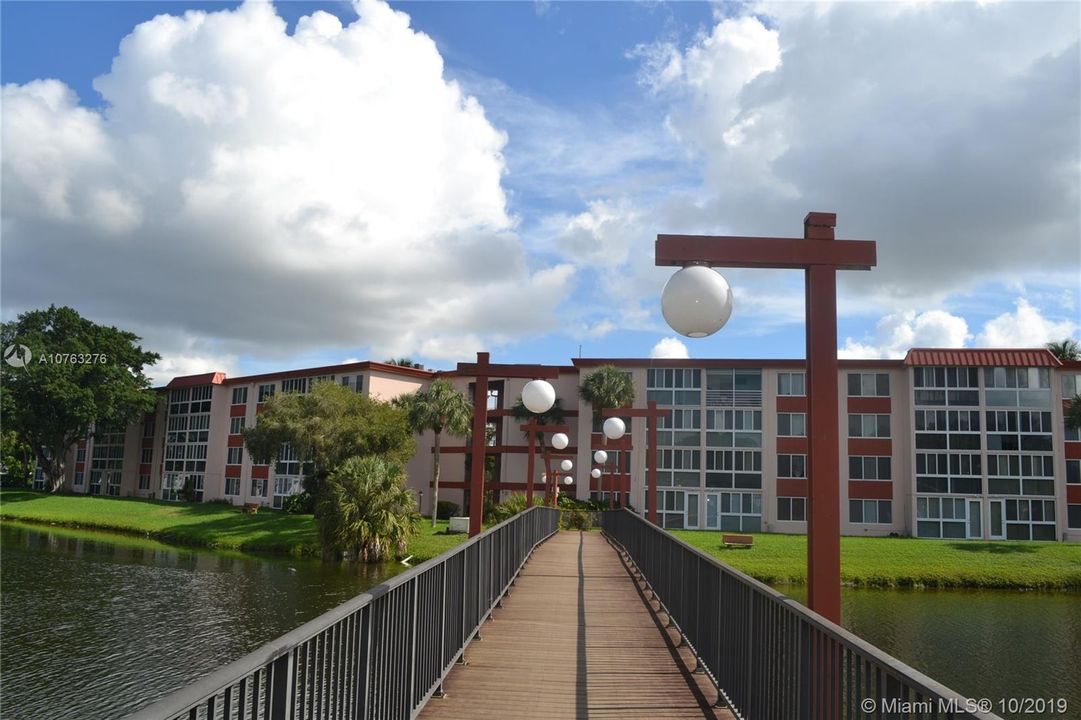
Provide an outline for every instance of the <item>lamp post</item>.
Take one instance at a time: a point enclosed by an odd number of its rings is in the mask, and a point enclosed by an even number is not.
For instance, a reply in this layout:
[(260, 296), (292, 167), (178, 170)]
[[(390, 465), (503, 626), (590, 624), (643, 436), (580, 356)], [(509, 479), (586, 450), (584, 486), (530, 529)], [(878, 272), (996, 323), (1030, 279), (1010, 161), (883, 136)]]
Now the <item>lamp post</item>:
[(563, 425), (548, 425), (537, 423), (535, 419), (519, 426), (522, 431), (527, 433), (528, 439), (527, 474), (527, 488), (526, 493), (527, 507), (532, 507), (533, 501), (533, 482), (535, 471), (536, 433), (555, 432), (551, 439), (551, 446), (558, 450), (564, 450), (569, 444), (568, 432), (570, 427)]
[(876, 245), (872, 241), (834, 240), (836, 214), (813, 212), (804, 217), (804, 238), (658, 235), (655, 251), (655, 265), (684, 266), (667, 283), (662, 296), (662, 312), (674, 330), (690, 337), (704, 337), (721, 328), (732, 312), (731, 291), (726, 281), (707, 266), (803, 269), (805, 273), (808, 425), (811, 430), (808, 446), (808, 595), (810, 608), (834, 622), (840, 622), (840, 589), (839, 426), (836, 309), (836, 270), (870, 270), (876, 263)]
[(646, 408), (623, 407), (625, 408), (604, 409), (602, 415), (608, 418), (604, 424), (605, 436), (612, 440), (619, 439), (625, 433), (625, 424), (620, 417), (643, 418), (647, 420), (647, 458), (648, 466), (646, 495), (647, 519), (657, 525), (657, 421), (670, 413), (670, 409), (658, 409), (656, 401), (648, 401)]
[[(555, 391), (544, 379), (558, 378), (558, 368), (535, 365), (505, 364), (491, 364), (488, 352), (477, 352), (477, 363), (458, 363), (456, 370), (457, 374), (475, 377), (473, 424), (470, 453), (471, 461), (469, 486), (470, 490), (469, 514), (470, 518), (470, 537), (479, 534), (482, 526), (483, 508), (484, 460), (486, 452), (487, 394), (490, 377), (540, 379), (548, 388), (528, 382), (527, 387), (533, 386), (530, 390), (528, 402), (523, 393), (523, 402), (534, 412), (529, 403), (534, 403), (538, 408), (549, 393), (554, 404)], [(551, 408), (550, 404), (541, 413)]]

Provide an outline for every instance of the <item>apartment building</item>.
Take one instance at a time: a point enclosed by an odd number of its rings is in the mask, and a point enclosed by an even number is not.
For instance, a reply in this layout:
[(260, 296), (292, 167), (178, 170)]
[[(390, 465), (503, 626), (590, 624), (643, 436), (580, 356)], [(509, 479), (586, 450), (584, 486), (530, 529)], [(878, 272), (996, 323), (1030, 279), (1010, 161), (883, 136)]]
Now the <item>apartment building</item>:
[[(1081, 363), (1062, 363), (1046, 350), (960, 350), (912, 349), (903, 360), (841, 360), (839, 366), (842, 533), (849, 535), (905, 535), (949, 539), (1081, 540), (1081, 435), (1064, 427), (1064, 407), (1081, 387)], [(591, 407), (578, 398), (578, 384), (596, 367), (610, 363), (629, 373), (640, 405), (649, 399), (672, 411), (657, 424), (658, 509), (664, 527), (800, 533), (806, 532), (808, 435), (806, 379), (803, 360), (659, 360), (655, 359), (573, 359), (553, 381), (570, 429), (571, 446), (548, 457), (575, 463), (563, 492), (644, 508), (647, 462), (645, 421), (626, 421), (630, 432), (618, 442), (606, 441)], [(254, 465), (243, 446), (241, 429), (256, 422), (262, 402), (278, 392), (308, 392), (316, 381), (336, 382), (383, 400), (416, 390), (443, 376), (472, 399), (475, 382), (470, 376), (365, 362), (236, 378), (217, 373), (177, 378), (162, 389), (159, 410), (126, 428), (110, 429), (75, 447), (67, 481), (74, 492), (175, 499), (189, 479), (198, 499), (280, 506), (286, 497), (300, 491), (304, 470), (292, 448), (284, 447), (273, 465)], [(511, 410), (527, 380), (491, 378), (487, 392), (490, 433), (486, 489), (503, 494), (526, 488), (528, 441)], [(440, 498), (464, 504), (470, 465), (467, 438), (443, 437)], [(431, 506), (432, 436), (427, 432), (407, 470), (425, 513)], [(538, 455), (534, 487), (542, 493), (543, 458)], [(610, 457), (603, 467), (593, 463), (593, 451), (604, 448)], [(604, 472), (599, 480), (590, 476), (595, 466)]]

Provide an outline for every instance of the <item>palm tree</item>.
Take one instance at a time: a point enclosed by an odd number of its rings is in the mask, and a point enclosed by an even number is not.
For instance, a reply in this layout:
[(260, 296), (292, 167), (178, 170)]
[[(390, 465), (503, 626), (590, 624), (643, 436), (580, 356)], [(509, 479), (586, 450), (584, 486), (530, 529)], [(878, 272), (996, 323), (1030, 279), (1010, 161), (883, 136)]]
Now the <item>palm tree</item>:
[(346, 460), (328, 476), (318, 496), (315, 515), (323, 545), (324, 558), (336, 557), (339, 552), (351, 549), (355, 558), (368, 562), (379, 562), (404, 553), (409, 538), (416, 534), (419, 516), (416, 511), (414, 495), (406, 486), (405, 474), (401, 465), (378, 456), (354, 457)]
[(1071, 338), (1066, 338), (1059, 341), (1054, 341), (1046, 343), (1046, 348), (1061, 361), (1074, 361), (1081, 360), (1081, 345), (1075, 340)]
[(435, 528), (437, 518), (440, 466), (441, 433), (445, 431), (455, 436), (464, 437), (471, 431), (473, 410), (470, 402), (445, 379), (437, 379), (426, 389), (396, 399), (398, 405), (407, 411), (409, 423), (414, 432), (421, 433), (431, 429), (434, 433), (432, 495), (432, 524)]
[(582, 382), (579, 388), (579, 396), (591, 405), (593, 412), (593, 425), (596, 429), (602, 415), (603, 410), (629, 406), (633, 404), (635, 397), (635, 392), (633, 382), (629, 374), (612, 365), (602, 365)]
[(404, 357), (402, 358), (392, 358), (387, 360), (385, 364), (418, 369), (424, 369), (424, 367), (421, 363), (413, 361), (411, 358)]
[(1065, 410), (1065, 423), (1068, 428), (1075, 429), (1081, 429), (1081, 393), (1078, 393), (1070, 400)]
[[(565, 421), (565, 413), (561, 399), (557, 398), (550, 409), (544, 413), (536, 414), (529, 410), (519, 398), (511, 409), (511, 413), (516, 421), (525, 422), (534, 420), (541, 425), (562, 425)], [(542, 456), (546, 448), (542, 431), (536, 433)]]

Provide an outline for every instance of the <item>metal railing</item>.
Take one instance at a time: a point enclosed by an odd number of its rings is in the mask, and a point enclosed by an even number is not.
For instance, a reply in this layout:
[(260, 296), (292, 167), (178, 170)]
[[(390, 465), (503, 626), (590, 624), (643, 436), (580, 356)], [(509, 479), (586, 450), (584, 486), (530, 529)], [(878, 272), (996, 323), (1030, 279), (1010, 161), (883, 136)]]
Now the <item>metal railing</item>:
[(719, 701), (745, 720), (773, 719), (834, 720), (853, 718), (999, 718), (976, 704), (764, 584), (721, 563), (628, 510), (604, 512), (601, 524), (605, 533), (623, 551), (696, 658), (698, 669), (705, 671), (718, 689)]
[(403, 720), (415, 717), (434, 693), (508, 588), (536, 546), (558, 530), (559, 510), (534, 506), (436, 558), (411, 569), (329, 611), (242, 658), (132, 714), (126, 720), (292, 720), (296, 719)]

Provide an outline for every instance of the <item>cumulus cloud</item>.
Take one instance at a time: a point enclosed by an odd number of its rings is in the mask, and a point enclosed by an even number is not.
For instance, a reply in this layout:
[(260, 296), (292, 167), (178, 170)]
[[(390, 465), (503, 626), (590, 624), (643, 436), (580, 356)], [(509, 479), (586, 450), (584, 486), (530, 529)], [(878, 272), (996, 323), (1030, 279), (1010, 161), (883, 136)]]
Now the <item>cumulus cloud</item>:
[(1054, 321), (1047, 318), (1025, 298), (1018, 298), (1014, 313), (1004, 313), (987, 322), (982, 331), (975, 339), (975, 345), (986, 347), (1041, 347), (1048, 342), (1059, 340), (1073, 336), (1079, 329), (1078, 323), (1068, 320)]
[(847, 337), (843, 346), (838, 352), (840, 358), (874, 359), (902, 358), (911, 347), (962, 348), (969, 337), (968, 325), (964, 318), (939, 310), (931, 310), (918, 314), (913, 311), (906, 311), (885, 316), (878, 323), (873, 337), (858, 341)]
[(666, 337), (657, 342), (650, 351), (650, 358), (655, 359), (685, 359), (689, 358), (688, 350), (685, 344), (676, 337)]
[[(105, 109), (89, 109), (59, 80), (43, 80), (3, 87), (4, 303), (8, 312), (55, 302), (71, 304), (96, 319), (115, 320), (139, 332), (153, 328), (164, 338), (197, 336), (229, 345), (220, 362), (244, 353), (285, 353), (312, 346), (371, 348), (377, 356), (425, 352), (437, 357), (555, 328), (554, 311), (575, 275), (571, 265), (540, 266), (526, 255), (507, 209), (503, 184), (505, 135), (488, 120), (479, 102), (444, 77), (442, 58), (431, 38), (410, 28), (409, 17), (377, 0), (358, 0), (356, 20), (346, 25), (321, 10), (299, 20), (292, 35), (269, 2), (247, 2), (232, 10), (162, 15), (139, 25), (123, 40), (109, 72), (94, 81)], [(165, 348), (176, 368), (198, 366), (178, 339)]]

